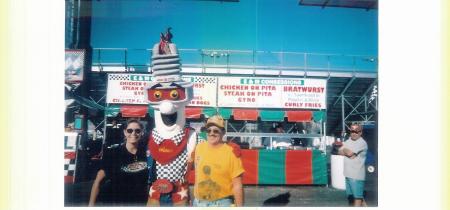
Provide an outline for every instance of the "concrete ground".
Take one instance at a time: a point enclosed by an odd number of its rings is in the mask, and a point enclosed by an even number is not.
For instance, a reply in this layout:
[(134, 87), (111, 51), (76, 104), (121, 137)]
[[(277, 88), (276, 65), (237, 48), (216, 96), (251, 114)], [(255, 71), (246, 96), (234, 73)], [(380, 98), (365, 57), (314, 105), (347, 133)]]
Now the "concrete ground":
[[(348, 202), (345, 190), (336, 189), (331, 187), (331, 185), (307, 186), (302, 185), (298, 186), (248, 186), (244, 186), (244, 205), (250, 207), (273, 206), (300, 207), (348, 207)], [(366, 202), (369, 207), (374, 207), (378, 206), (377, 191), (377, 179), (376, 174), (368, 174), (365, 186), (366, 198), (365, 197)], [(191, 195), (193, 191), (191, 186)]]
[[(244, 200), (245, 206), (253, 207), (268, 206), (306, 207), (344, 207), (348, 206), (347, 198), (344, 190), (335, 189), (330, 186), (323, 185), (319, 186), (257, 186), (246, 185), (244, 188)], [(65, 196), (65, 206), (87, 206), (90, 191), (92, 182), (85, 182), (74, 185), (66, 185)], [(368, 174), (365, 187), (366, 195), (366, 201), (369, 207), (374, 207), (378, 206), (378, 201), (377, 174)], [(191, 186), (191, 195), (193, 191)]]

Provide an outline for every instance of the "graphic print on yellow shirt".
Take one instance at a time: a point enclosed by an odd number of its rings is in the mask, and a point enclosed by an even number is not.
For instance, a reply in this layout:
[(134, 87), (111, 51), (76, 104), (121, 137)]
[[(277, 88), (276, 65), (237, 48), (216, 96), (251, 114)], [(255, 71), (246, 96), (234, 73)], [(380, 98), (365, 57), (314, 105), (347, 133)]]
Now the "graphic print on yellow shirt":
[(244, 172), (240, 158), (236, 157), (232, 151), (232, 147), (224, 144), (217, 148), (210, 147), (207, 142), (198, 143), (195, 153), (195, 187), (194, 194), (197, 199), (211, 201), (227, 197), (233, 195), (232, 188), (232, 179), (240, 175)]
[(210, 178), (210, 174), (211, 170), (210, 166), (205, 165), (201, 170), (207, 178), (206, 180), (202, 181), (199, 183), (198, 184), (199, 189), (201, 189), (199, 192), (199, 198), (202, 200), (210, 200), (218, 197), (219, 195), (220, 190), (220, 186)]

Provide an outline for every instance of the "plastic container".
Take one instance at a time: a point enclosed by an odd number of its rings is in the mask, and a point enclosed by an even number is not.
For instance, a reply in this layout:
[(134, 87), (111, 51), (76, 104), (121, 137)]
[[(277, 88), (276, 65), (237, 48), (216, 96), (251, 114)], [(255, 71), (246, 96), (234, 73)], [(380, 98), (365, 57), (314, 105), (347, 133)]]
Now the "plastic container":
[(331, 155), (331, 183), (332, 187), (338, 189), (345, 190), (345, 177), (343, 172), (344, 168), (344, 156), (338, 155)]

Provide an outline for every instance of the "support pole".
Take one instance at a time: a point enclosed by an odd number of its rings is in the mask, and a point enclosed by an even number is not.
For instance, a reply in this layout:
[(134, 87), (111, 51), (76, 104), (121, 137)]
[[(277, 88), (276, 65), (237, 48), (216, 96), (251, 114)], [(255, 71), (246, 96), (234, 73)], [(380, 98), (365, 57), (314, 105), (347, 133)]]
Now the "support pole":
[(342, 132), (345, 132), (345, 111), (344, 104), (345, 106), (344, 101), (345, 103), (344, 95), (341, 95), (341, 109), (342, 125)]
[(326, 153), (326, 148), (327, 144), (326, 146), (327, 141), (326, 143), (327, 136), (327, 134), (326, 130), (327, 132), (326, 128), (327, 129), (326, 125), (326, 121), (324, 121), (323, 124), (323, 134), (325, 141), (325, 155)]
[(108, 118), (105, 112), (104, 117), (104, 123), (103, 130), (104, 128), (103, 133), (102, 145), (102, 149), (103, 151), (103, 146), (104, 146), (106, 142), (107, 132), (107, 120)]
[[(74, 8), (72, 8), (75, 13), (71, 19), (73, 18), (73, 22), (72, 27), (75, 27), (72, 31), (72, 43), (70, 44), (70, 48), (75, 49), (81, 49), (85, 50), (85, 59), (83, 73), (83, 81), (80, 85), (80, 96), (85, 98), (89, 98), (90, 94), (90, 76), (91, 72), (92, 60), (92, 48), (90, 44), (91, 25), (92, 7), (92, 0), (74, 0), (73, 2)], [(77, 150), (85, 150), (87, 145), (88, 137), (88, 120), (90, 119), (89, 112), (88, 108), (83, 106), (80, 110), (80, 114), (84, 116), (82, 123), (82, 129), (81, 133), (80, 146)], [(87, 167), (84, 163), (87, 161), (85, 155), (77, 155), (77, 160), (76, 168), (78, 176), (74, 179), (74, 183), (80, 182), (88, 179), (87, 175)], [(81, 162), (84, 164), (77, 164)]]

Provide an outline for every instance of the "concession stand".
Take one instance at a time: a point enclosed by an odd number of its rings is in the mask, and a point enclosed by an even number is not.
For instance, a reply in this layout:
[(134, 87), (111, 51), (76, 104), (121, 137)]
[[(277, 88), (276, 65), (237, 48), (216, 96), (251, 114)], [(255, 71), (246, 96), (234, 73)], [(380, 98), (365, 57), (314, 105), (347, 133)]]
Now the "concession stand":
[[(238, 76), (210, 76), (184, 75), (183, 79), (193, 83), (194, 97), (185, 111), (188, 125), (196, 130), (200, 141), (206, 139), (206, 135), (201, 129), (207, 118), (219, 113), (226, 121), (226, 139), (240, 145), (242, 150), (241, 156), (245, 172), (243, 176), (243, 183), (255, 185), (265, 184), (276, 185), (328, 185), (327, 160), (325, 145), (326, 111), (326, 96), (327, 80), (323, 79)], [(148, 125), (153, 124), (153, 109), (146, 104), (144, 91), (146, 86), (153, 80), (151, 74), (116, 73), (108, 75), (105, 114), (105, 123), (120, 117), (132, 117), (145, 118), (149, 120)], [(275, 125), (282, 125), (286, 133), (277, 133), (273, 132)], [(190, 170), (188, 179), (191, 183), (194, 179), (194, 173)], [(289, 139), (282, 143), (279, 139)]]

